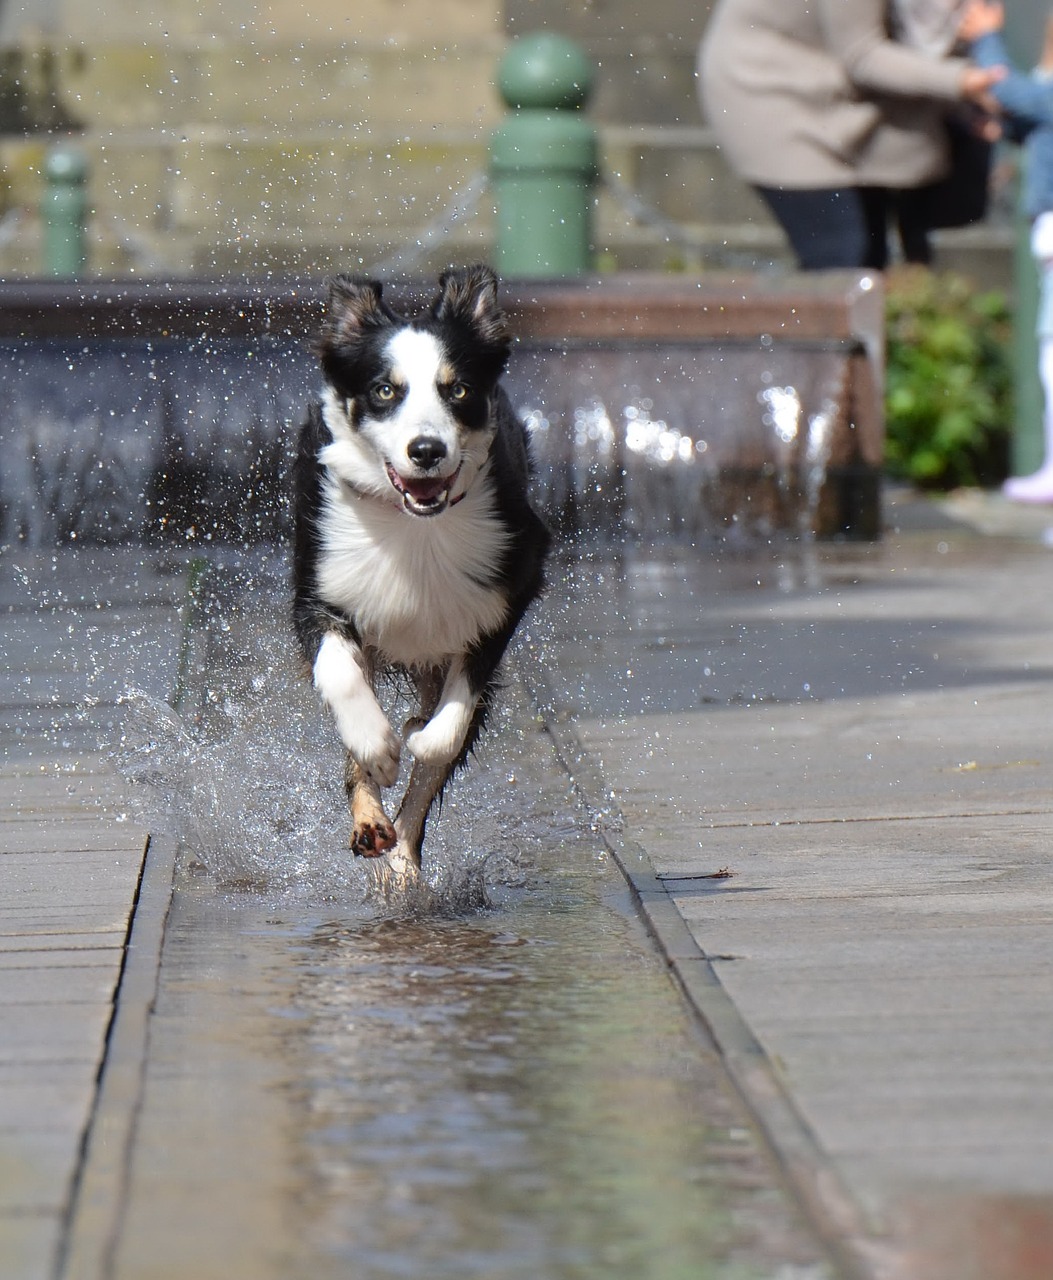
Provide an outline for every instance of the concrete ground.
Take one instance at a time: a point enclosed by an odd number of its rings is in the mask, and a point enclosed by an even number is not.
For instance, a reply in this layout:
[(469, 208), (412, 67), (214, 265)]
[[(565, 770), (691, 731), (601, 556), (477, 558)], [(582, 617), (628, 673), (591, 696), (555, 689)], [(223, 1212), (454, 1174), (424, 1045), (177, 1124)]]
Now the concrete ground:
[[(7, 549), (0, 557), (0, 629), (4, 658), (0, 675), (0, 1152), (0, 1273), (15, 1280), (49, 1276), (72, 1261), (65, 1252), (75, 1207), (83, 1225), (77, 1238), (97, 1252), (102, 1238), (92, 1218), (92, 1188), (83, 1182), (88, 1143), (108, 1148), (101, 1163), (115, 1178), (129, 1106), (112, 1110), (121, 1121), (106, 1132), (91, 1129), (104, 1090), (134, 1098), (144, 1024), (156, 962), (173, 852), (125, 817), (125, 785), (98, 750), (118, 715), (118, 698), (131, 687), (165, 699), (177, 682), (185, 574), (177, 563), (171, 574), (146, 571), (134, 550), (64, 556)], [(152, 880), (162, 891), (162, 902), (152, 902), (140, 892), (148, 853), (159, 870)], [(134, 916), (141, 955), (134, 979), (128, 975)]]
[[(783, 555), (636, 553), (624, 558), (586, 557), (555, 574), (549, 603), (521, 660), (574, 781), (787, 1177), (848, 1276), (880, 1280), (1033, 1280), (1053, 1274), (1053, 868), (1050, 857), (1053, 589), (1052, 514), (969, 495), (942, 503), (890, 502), (890, 535), (877, 546), (798, 548)], [(5, 664), (0, 676), (0, 1004), (0, 1260), (11, 1279), (105, 1275), (128, 1115), (134, 1104), (174, 851), (123, 817), (121, 786), (95, 748), (130, 685), (163, 698), (179, 683), (185, 563), (144, 571), (133, 553), (100, 596), (87, 551), (75, 579), (58, 574), (51, 556), (6, 552), (0, 562)], [(96, 661), (120, 634), (124, 668)]]
[(1053, 1275), (1053, 552), (1047, 544), (1053, 513), (965, 495), (935, 506), (902, 500), (887, 511), (894, 529), (881, 546), (812, 549), (767, 561), (636, 555), (618, 580), (606, 565), (582, 566), (559, 634), (534, 670), (564, 754), (690, 999), (694, 1001), (786, 1171), (851, 1276), (1002, 1280)]

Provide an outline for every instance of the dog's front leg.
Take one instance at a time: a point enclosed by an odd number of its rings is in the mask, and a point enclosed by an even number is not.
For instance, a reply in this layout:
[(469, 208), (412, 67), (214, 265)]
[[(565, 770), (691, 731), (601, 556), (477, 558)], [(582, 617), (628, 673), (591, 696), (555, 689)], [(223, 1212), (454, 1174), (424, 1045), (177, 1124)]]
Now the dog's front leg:
[(437, 704), (424, 721), (414, 720), (407, 725), (405, 745), (419, 763), (434, 766), (448, 766), (457, 760), (463, 749), (479, 705), (479, 696), (473, 689), (461, 661), (455, 660), (448, 671)]
[(375, 857), (395, 846), (397, 839), (394, 827), (384, 810), (379, 787), (393, 785), (399, 774), (400, 742), (378, 702), (371, 686), (369, 666), (361, 649), (353, 640), (331, 631), (323, 637), (314, 662), (313, 673), (315, 686), (332, 712), (341, 738), (346, 748), (345, 781), (352, 821), (350, 845), (356, 855)]
[(398, 840), (396, 829), (385, 812), (377, 784), (362, 768), (349, 752), (346, 757), (345, 783), (352, 822), (350, 848), (356, 856), (375, 858), (394, 848)]
[(373, 781), (382, 786), (393, 786), (398, 776), (401, 744), (378, 701), (371, 685), (369, 666), (360, 646), (350, 639), (335, 632), (329, 632), (322, 638), (313, 667), (314, 685), (333, 714), (339, 734), (350, 755)]
[(399, 852), (419, 871), (421, 864), (421, 851), (427, 818), (433, 804), (442, 791), (452, 771), (452, 764), (432, 765), (416, 761), (413, 766), (407, 788), (395, 822)]

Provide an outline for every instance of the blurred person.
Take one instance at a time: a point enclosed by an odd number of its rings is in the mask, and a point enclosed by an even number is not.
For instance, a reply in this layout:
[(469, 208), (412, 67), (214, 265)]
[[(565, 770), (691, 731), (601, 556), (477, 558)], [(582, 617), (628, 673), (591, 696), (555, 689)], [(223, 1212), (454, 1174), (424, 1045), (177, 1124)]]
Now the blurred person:
[[(981, 220), (986, 211), (990, 174), (991, 140), (974, 141), (962, 135), (974, 125), (957, 105), (944, 120), (948, 131), (950, 172), (944, 180), (890, 193), (892, 213), (906, 263), (931, 265), (933, 258), (930, 232), (938, 226), (958, 226)], [(969, 0), (889, 0), (889, 31), (895, 40), (930, 56), (943, 58), (962, 44), (958, 30)], [(968, 210), (961, 208), (962, 183), (974, 183)], [(977, 125), (977, 136), (982, 138), (982, 129)]]
[(959, 28), (969, 0), (889, 0), (889, 29), (894, 38), (904, 44), (935, 57), (941, 57), (949, 54), (959, 39)]
[(1039, 375), (1044, 395), (1044, 461), (1036, 473), (1007, 480), (1003, 492), (1015, 502), (1053, 503), (1053, 12), (1047, 21), (1043, 48), (1038, 62), (1030, 74), (1013, 67), (1001, 35), (1004, 22), (1004, 5), (986, 0), (971, 0), (963, 20), (962, 36), (971, 42), (971, 53), (978, 66), (1002, 66), (1008, 73), (992, 91), (1007, 116), (1008, 135), (1024, 144), (1025, 162), (1022, 192), (1022, 210), (1031, 221), (1030, 246), (1039, 273), (1040, 297), (1037, 321)]
[(886, 0), (718, 0), (700, 46), (698, 65), (702, 106), (720, 145), (734, 169), (759, 192), (786, 233), (801, 269), (884, 268), (888, 261), (887, 228), (892, 192), (919, 187), (944, 177), (948, 163), (944, 116), (950, 105), (970, 101), (993, 111), (989, 90), (1002, 73), (996, 68), (979, 68), (962, 58), (937, 56), (890, 37)]

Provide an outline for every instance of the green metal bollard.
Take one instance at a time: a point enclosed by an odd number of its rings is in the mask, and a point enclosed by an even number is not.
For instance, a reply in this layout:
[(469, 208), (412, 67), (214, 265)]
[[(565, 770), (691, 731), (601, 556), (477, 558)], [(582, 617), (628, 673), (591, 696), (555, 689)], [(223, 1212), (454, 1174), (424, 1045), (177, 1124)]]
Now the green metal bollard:
[(80, 151), (71, 147), (57, 147), (48, 154), (44, 167), (45, 185), (40, 208), (43, 231), (44, 274), (58, 277), (77, 278), (84, 275), (86, 264), (86, 227), (87, 207), (86, 184), (88, 168), (86, 159)]
[(590, 270), (592, 254), (592, 190), (598, 173), (596, 129), (579, 113), (592, 88), (595, 69), (576, 43), (553, 33), (541, 33), (516, 39), (500, 63), (498, 87), (511, 113), (491, 137), (490, 169), (497, 213), (494, 266), (505, 277), (575, 277)]

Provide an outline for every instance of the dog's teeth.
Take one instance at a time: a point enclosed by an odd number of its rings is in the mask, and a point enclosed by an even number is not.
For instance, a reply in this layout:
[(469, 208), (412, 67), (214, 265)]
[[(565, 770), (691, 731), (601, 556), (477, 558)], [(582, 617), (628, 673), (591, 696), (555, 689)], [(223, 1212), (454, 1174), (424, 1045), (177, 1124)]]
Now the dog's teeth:
[(407, 492), (403, 494), (404, 508), (412, 514), (417, 514), (437, 512), (443, 510), (447, 504), (448, 491), (444, 490), (436, 496), (424, 499), (418, 498)]

